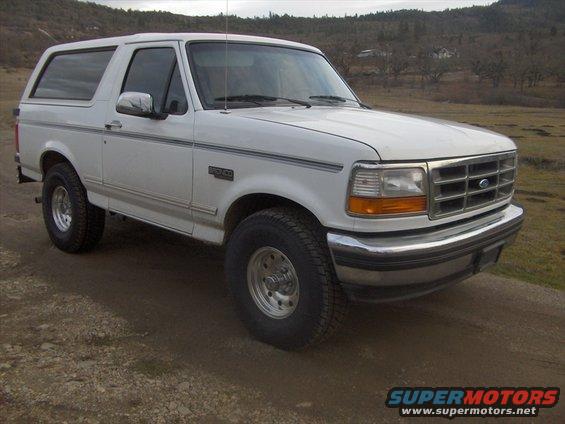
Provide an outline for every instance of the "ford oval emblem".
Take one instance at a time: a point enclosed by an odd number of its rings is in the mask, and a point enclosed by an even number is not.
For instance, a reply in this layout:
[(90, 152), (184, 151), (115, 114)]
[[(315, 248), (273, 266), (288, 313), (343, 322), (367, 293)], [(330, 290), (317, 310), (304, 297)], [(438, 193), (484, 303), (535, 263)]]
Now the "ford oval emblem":
[(485, 189), (490, 185), (490, 181), (486, 178), (480, 180), (478, 184), (481, 189)]

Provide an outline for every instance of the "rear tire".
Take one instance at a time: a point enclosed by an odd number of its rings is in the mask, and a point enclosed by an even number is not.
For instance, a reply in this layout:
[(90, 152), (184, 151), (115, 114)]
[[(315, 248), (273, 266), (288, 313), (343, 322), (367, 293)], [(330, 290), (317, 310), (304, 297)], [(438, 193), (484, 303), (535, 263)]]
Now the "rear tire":
[(44, 221), (50, 238), (54, 245), (61, 250), (70, 253), (83, 252), (92, 249), (99, 241), (103, 234), (105, 222), (105, 211), (89, 203), (87, 197), (86, 191), (73, 167), (67, 163), (60, 163), (50, 168), (45, 178), (42, 193), (42, 205)]
[[(344, 320), (347, 309), (347, 299), (336, 279), (323, 230), (318, 222), (302, 211), (290, 208), (272, 208), (255, 213), (239, 224), (228, 242), (225, 267), (228, 281), (241, 319), (251, 334), (259, 340), (285, 350), (299, 350), (324, 341), (336, 331)], [(285, 283), (277, 287), (272, 287), (282, 276)]]

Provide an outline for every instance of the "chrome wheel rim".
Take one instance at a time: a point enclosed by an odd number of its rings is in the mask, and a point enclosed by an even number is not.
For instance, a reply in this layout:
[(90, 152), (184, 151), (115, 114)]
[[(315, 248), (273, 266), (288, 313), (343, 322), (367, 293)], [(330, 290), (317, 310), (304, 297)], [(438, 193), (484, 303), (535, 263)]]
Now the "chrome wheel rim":
[(66, 189), (62, 186), (57, 186), (54, 190), (52, 194), (51, 204), (52, 208), (52, 217), (58, 229), (63, 232), (68, 231), (72, 223), (72, 211), (70, 198)]
[(249, 261), (247, 271), (247, 276), (248, 288), (252, 298), (259, 309), (268, 316), (275, 319), (284, 319), (291, 315), (295, 310), (299, 301), (299, 282), (296, 271), (293, 265), (286, 255), (276, 248), (270, 247), (262, 247), (254, 252)]

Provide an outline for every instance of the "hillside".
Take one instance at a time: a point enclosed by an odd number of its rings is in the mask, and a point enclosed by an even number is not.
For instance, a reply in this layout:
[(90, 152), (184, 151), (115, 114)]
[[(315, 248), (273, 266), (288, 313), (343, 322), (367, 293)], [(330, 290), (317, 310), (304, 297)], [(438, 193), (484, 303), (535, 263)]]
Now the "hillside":
[[(553, 27), (560, 37), (565, 36), (565, 2), (558, 0), (503, 0), (491, 6), (456, 9), (439, 12), (424, 12), (412, 10), (379, 13), (341, 18), (308, 18), (274, 15), (264, 18), (243, 18), (230, 17), (230, 32), (283, 37), (292, 40), (315, 44), (327, 49), (339, 41), (358, 45), (360, 49), (371, 48), (375, 43), (390, 42), (402, 42), (406, 37), (420, 43), (445, 43), (469, 47), (470, 41), (488, 40), (493, 35), (526, 33), (532, 31), (541, 32), (549, 37)], [(224, 27), (224, 17), (192, 17), (163, 12), (145, 12), (115, 9), (93, 3), (87, 3), (70, 0), (3, 0), (0, 9), (1, 43), (0, 64), (32, 66), (42, 50), (55, 42), (40, 30), (46, 31), (58, 41), (62, 42), (143, 32), (203, 31), (222, 32)], [(505, 43), (514, 41), (506, 38)]]
[[(374, 13), (361, 16), (308, 18), (274, 15), (258, 18), (229, 17), (230, 32), (279, 37), (315, 45), (326, 51), (334, 63), (352, 84), (392, 86), (407, 83), (435, 86), (447, 79), (476, 80), (495, 89), (506, 84), (523, 99), (507, 96), (502, 100), (527, 105), (529, 101), (524, 96), (549, 99), (549, 105), (565, 107), (565, 96), (562, 85), (565, 75), (565, 0), (501, 0), (491, 6), (462, 8), (435, 12), (408, 10)], [(118, 9), (72, 0), (3, 0), (0, 6), (0, 65), (7, 67), (33, 67), (42, 51), (49, 46), (56, 43), (143, 32), (223, 32), (225, 23), (224, 16), (198, 17), (178, 15), (166, 12), (144, 12)], [(535, 88), (551, 82), (551, 88), (541, 90)], [(357, 57), (362, 50), (369, 50), (365, 58)]]

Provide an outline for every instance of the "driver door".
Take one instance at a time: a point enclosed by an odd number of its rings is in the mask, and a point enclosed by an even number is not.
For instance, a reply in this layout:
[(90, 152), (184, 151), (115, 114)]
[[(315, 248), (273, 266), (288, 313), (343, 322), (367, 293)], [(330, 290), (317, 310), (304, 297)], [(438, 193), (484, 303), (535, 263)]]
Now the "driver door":
[[(190, 106), (186, 77), (178, 42), (165, 42), (127, 45), (119, 52), (129, 59), (123, 66), (122, 80), (116, 85), (108, 106), (103, 146), (103, 183), (109, 198), (109, 209), (145, 221), (189, 234), (193, 229), (190, 207), (192, 196), (192, 170), (194, 113)], [(152, 96), (155, 111), (167, 114), (164, 119), (135, 116), (117, 112), (116, 106), (119, 95), (124, 92), (148, 93)]]

